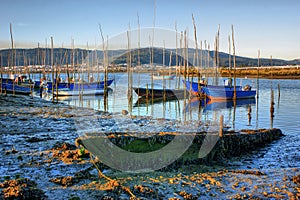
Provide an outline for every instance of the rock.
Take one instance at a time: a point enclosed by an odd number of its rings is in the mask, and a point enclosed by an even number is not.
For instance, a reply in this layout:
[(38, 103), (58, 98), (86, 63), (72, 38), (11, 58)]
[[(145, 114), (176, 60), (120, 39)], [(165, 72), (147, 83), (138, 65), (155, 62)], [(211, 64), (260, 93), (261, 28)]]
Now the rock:
[(235, 170), (231, 172), (235, 173), (248, 174), (260, 176), (263, 175), (264, 175), (266, 174), (257, 170)]
[(51, 179), (50, 182), (51, 182), (64, 186), (70, 186), (74, 184), (75, 182), (74, 183), (74, 178), (71, 176), (68, 176), (64, 177), (59, 177)]
[(178, 194), (185, 199), (197, 199), (197, 197), (193, 196), (193, 195), (188, 193), (184, 191), (180, 191)]
[(292, 180), (295, 184), (300, 185), (300, 174), (297, 175), (292, 178)]
[(7, 150), (5, 153), (5, 155), (18, 153), (18, 151), (16, 149), (12, 148), (11, 150)]
[(122, 114), (125, 115), (127, 115), (129, 112), (126, 110), (122, 110)]
[(36, 187), (36, 183), (26, 178), (26, 179), (11, 180), (5, 181), (6, 182), (0, 184), (0, 188), (3, 188), (2, 192), (0, 192), (0, 199), (38, 199), (42, 200), (43, 199), (47, 199), (47, 197), (43, 191), (37, 188)]
[(52, 149), (55, 150), (75, 150), (76, 148), (76, 146), (65, 142), (61, 143), (63, 142), (59, 142), (55, 143)]

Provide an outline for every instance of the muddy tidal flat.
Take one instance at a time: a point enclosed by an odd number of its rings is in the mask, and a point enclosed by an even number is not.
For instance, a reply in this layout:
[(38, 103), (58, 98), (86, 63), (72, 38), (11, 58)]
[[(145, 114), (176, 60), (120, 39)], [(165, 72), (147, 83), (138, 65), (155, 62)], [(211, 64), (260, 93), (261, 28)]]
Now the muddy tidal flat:
[[(136, 199), (253, 199), (300, 199), (300, 176), (299, 147), (293, 145), (294, 152), (289, 152), (295, 156), (286, 156), (294, 160), (283, 159), (286, 155), (280, 155), (280, 145), (271, 146), (279, 141), (274, 141), (265, 146), (237, 157), (229, 158), (221, 163), (217, 162), (206, 164), (188, 164), (147, 173), (127, 173), (115, 170), (100, 163), (101, 158), (92, 157), (87, 150), (75, 145), (75, 141), (79, 136), (77, 132), (77, 127), (74, 123), (74, 116), (80, 114), (81, 109), (68, 106), (61, 103), (56, 104), (36, 98), (9, 95), (0, 97), (0, 155), (1, 159), (0, 166), (0, 199)], [(115, 127), (114, 119), (125, 117), (122, 113), (110, 113), (101, 112), (97, 114), (104, 119), (103, 126), (111, 131), (121, 127)], [(150, 124), (153, 129), (161, 130), (170, 126), (173, 122), (148, 118), (141, 121), (145, 124)], [(256, 159), (260, 159), (260, 163), (256, 163)], [(267, 153), (272, 148), (272, 153)]]

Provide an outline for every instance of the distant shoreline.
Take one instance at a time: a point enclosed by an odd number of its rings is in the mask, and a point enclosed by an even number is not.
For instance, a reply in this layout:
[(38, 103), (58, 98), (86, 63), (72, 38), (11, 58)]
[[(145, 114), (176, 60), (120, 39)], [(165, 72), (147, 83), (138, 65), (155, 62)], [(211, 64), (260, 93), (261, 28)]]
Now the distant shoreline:
[[(216, 76), (216, 73), (220, 76), (225, 77), (249, 78), (255, 78), (278, 79), (300, 79), (300, 66), (284, 66), (262, 67), (239, 67), (234, 70), (233, 68), (231, 69), (222, 67), (216, 72), (216, 68), (210, 67), (212, 68), (202, 69), (199, 70), (193, 67), (188, 68), (185, 72), (183, 66), (179, 67), (173, 67), (169, 69), (159, 68), (155, 69), (151, 68), (130, 68), (130, 72), (135, 73), (151, 73), (164, 75), (168, 75), (173, 74), (190, 77), (202, 77), (200, 78)], [(73, 73), (79, 74), (80, 73), (94, 73), (92, 74), (101, 73), (105, 73), (104, 69), (97, 70), (94, 68), (93, 70), (81, 69), (79, 70), (75, 68), (74, 70), (69, 69), (67, 70), (63, 67), (61, 67), (58, 73), (63, 74), (67, 74), (68, 71), (71, 77)], [(29, 71), (24, 69), (20, 70), (18, 68), (14, 74), (37, 74), (42, 73), (51, 74), (52, 72), (49, 68), (45, 70), (38, 67), (32, 68)], [(110, 67), (107, 69), (107, 73), (124, 73), (128, 72), (127, 67)], [(0, 73), (4, 74), (8, 74), (12, 73), (12, 70), (4, 70)], [(56, 70), (54, 72), (56, 75)]]

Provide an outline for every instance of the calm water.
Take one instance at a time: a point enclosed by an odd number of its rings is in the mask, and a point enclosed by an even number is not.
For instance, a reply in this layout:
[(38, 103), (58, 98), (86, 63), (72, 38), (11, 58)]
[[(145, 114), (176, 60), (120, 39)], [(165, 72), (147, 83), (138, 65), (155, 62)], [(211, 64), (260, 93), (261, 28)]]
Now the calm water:
[[(189, 120), (214, 121), (218, 122), (220, 114), (224, 115), (224, 123), (231, 129), (241, 130), (239, 129), (249, 129), (268, 128), (273, 127), (282, 129), (286, 133), (290, 134), (298, 132), (300, 127), (300, 113), (299, 109), (300, 89), (300, 80), (279, 80), (259, 79), (259, 99), (237, 101), (237, 106), (234, 111), (233, 102), (223, 102), (209, 103), (206, 105), (200, 103), (195, 99), (190, 100), (182, 98), (178, 100), (172, 100), (164, 102), (155, 100), (153, 104), (151, 100), (147, 103), (138, 101), (138, 97), (133, 90), (133, 98), (132, 105), (128, 100), (127, 96), (128, 90), (128, 83), (127, 74), (118, 74), (110, 74), (109, 77), (115, 79), (114, 83), (109, 87), (112, 89), (109, 93), (108, 102), (108, 112), (120, 112), (123, 110), (131, 111), (132, 115), (143, 116), (151, 116), (155, 118), (162, 118), (184, 120)], [(78, 97), (61, 98), (60, 100), (65, 103), (71, 105), (89, 107), (98, 110), (104, 110), (104, 105), (103, 96), (94, 96), (92, 97), (84, 97), (82, 102)], [(148, 74), (133, 74), (133, 86), (151, 86), (151, 76)], [(182, 80), (177, 79), (171, 80), (154, 80), (155, 85), (165, 86), (167, 88), (174, 88), (179, 86), (183, 89)], [(256, 90), (257, 79), (237, 79), (237, 84), (249, 84)], [(272, 122), (270, 117), (271, 89), (273, 87), (274, 95), (274, 117)], [(279, 97), (278, 83), (280, 86), (280, 95)], [(220, 82), (224, 79), (219, 79)]]

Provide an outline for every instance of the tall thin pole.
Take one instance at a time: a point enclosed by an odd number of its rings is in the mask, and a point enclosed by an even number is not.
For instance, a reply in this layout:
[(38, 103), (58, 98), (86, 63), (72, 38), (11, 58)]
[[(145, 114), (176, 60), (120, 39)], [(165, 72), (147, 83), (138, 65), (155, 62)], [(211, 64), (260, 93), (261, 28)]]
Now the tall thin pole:
[[(12, 31), (12, 25), (10, 22), (10, 29), (11, 43), (11, 48), (12, 46), (11, 53), (11, 63), (13, 63), (13, 69), (14, 69), (15, 69), (14, 56), (14, 43)], [(15, 94), (15, 89), (14, 91), (15, 86), (15, 82), (13, 79), (13, 97)], [(15, 70), (12, 70), (14, 71), (15, 71)]]
[(138, 63), (137, 63), (139, 67), (141, 65), (140, 56), (140, 46), (141, 48), (140, 41), (140, 26), (139, 13), (137, 13), (138, 23), (138, 53), (137, 51), (138, 55)]
[(259, 96), (259, 74), (260, 60), (260, 50), (258, 50), (258, 59), (257, 74), (257, 93), (256, 97), (258, 100)]
[(192, 18), (194, 30), (194, 34), (195, 46), (195, 50), (196, 48), (195, 52), (196, 62), (195, 61), (194, 68), (196, 64), (197, 67), (198, 81), (198, 91), (201, 91), (199, 90), (200, 86), (200, 75), (199, 70), (198, 55), (198, 49), (197, 34), (195, 20), (193, 15), (192, 13)]
[[(73, 73), (72, 78), (73, 79), (74, 79), (74, 84), (75, 84), (75, 53), (74, 44), (74, 40), (73, 38), (71, 44), (72, 42), (72, 61), (71, 59), (72, 64), (71, 65)], [(73, 80), (72, 80), (68, 80), (68, 85), (70, 88), (70, 81), (73, 81)], [(77, 63), (78, 61), (78, 55), (77, 57)]]
[[(91, 69), (90, 62), (89, 53), (86, 55), (88, 55), (87, 58), (86, 64), (87, 68), (86, 71), (87, 69), (87, 74), (88, 80), (87, 80), (89, 84), (90, 80), (89, 82), (90, 77), (90, 73)], [(89, 51), (89, 45), (87, 41), (87, 51), (88, 53)], [(82, 80), (84, 80), (83, 78)], [(93, 58), (93, 55), (92, 56)]]
[[(153, 22), (152, 36), (151, 47), (152, 51), (151, 56), (151, 62), (153, 66), (154, 60), (154, 42), (155, 30), (156, 14), (156, 0), (154, 0), (154, 5)], [(151, 94), (152, 92), (151, 97), (152, 97), (151, 100), (151, 106), (152, 104), (151, 111), (153, 115), (153, 111), (154, 97), (154, 92), (153, 88), (154, 86), (153, 77), (153, 73), (152, 71), (151, 86)]]
[(270, 100), (271, 98), (270, 103), (270, 127), (272, 130), (273, 126), (274, 112), (274, 103), (275, 105), (274, 100), (274, 91), (272, 87), (271, 89), (271, 95)]
[(128, 50), (127, 57), (127, 67), (128, 83), (128, 106), (130, 114), (132, 113), (132, 80), (131, 63), (131, 55), (130, 46), (131, 42), (130, 39), (131, 41), (130, 34), (130, 24), (129, 26), (129, 30), (127, 32), (127, 46)]
[[(184, 79), (186, 82), (187, 74), (187, 66), (188, 68), (187, 64), (188, 60), (187, 47), (187, 30), (184, 31), (184, 36), (183, 40), (184, 44), (183, 48), (184, 52), (183, 53), (184, 59), (183, 63), (184, 61)], [(185, 109), (186, 107), (186, 103), (187, 103), (186, 101), (187, 97), (186, 99), (187, 92), (188, 91), (184, 90), (184, 103), (183, 101), (184, 105), (183, 105)], [(186, 121), (186, 117), (188, 116), (184, 115), (184, 121)], [(190, 93), (189, 94), (190, 96)]]
[[(181, 74), (179, 65), (178, 60), (178, 35), (177, 28), (177, 24), (175, 21), (175, 28), (176, 34), (175, 32), (176, 36), (175, 34), (176, 44), (176, 54), (175, 61), (176, 73), (176, 77), (178, 74), (178, 82), (176, 83), (178, 90), (180, 87), (180, 76), (181, 78), (180, 74), (180, 72)], [(177, 79), (176, 80), (177, 82)]]
[(107, 57), (106, 55), (107, 53), (105, 45), (105, 42), (101, 26), (99, 23), (100, 34), (101, 32), (102, 44), (103, 58), (104, 74), (104, 109), (106, 112), (107, 108), (107, 66), (108, 62), (107, 61)]
[[(270, 70), (271, 72), (271, 87), (273, 90), (273, 76), (272, 69)], [(270, 67), (272, 67), (272, 54), (270, 57)]]
[(43, 70), (43, 80), (44, 78), (47, 82), (46, 77), (46, 68), (47, 62), (46, 64), (47, 49), (47, 38), (45, 41), (45, 48), (43, 52), (42, 50), (42, 56)]
[(233, 55), (233, 59), (234, 75), (234, 88), (233, 103), (234, 104), (233, 111), (233, 120), (232, 125), (233, 123), (233, 128), (235, 131), (235, 125), (236, 109), (236, 98), (237, 100), (236, 95), (236, 56), (235, 49), (234, 34), (234, 30), (233, 25), (231, 26), (232, 30), (232, 41)]
[[(38, 66), (41, 65), (40, 60), (40, 46), (38, 42), (37, 56), (37, 64)], [(39, 81), (41, 78), (41, 73), (39, 69)]]
[(2, 84), (3, 80), (3, 73), (2, 69), (3, 71), (2, 67), (3, 69), (3, 64), (2, 53), (0, 53), (0, 65), (1, 75), (0, 90), (0, 92), (1, 96), (3, 92), (2, 87), (2, 86), (3, 82)]
[(67, 48), (66, 53), (66, 67), (67, 79), (68, 87), (70, 83), (69, 82), (70, 77), (69, 72), (70, 74), (69, 69), (69, 51)]
[(23, 50), (23, 65), (25, 69), (27, 74), (28, 74), (28, 78), (29, 76), (29, 71), (28, 67), (27, 60), (25, 52), (25, 50)]
[(228, 66), (230, 71), (231, 69), (231, 44), (230, 35), (228, 35), (228, 41), (229, 47), (228, 51), (229, 49), (228, 60)]
[[(138, 61), (137, 66), (140, 67), (141, 67), (140, 54), (140, 47), (141, 49), (140, 41), (140, 37), (141, 35), (140, 30), (140, 26), (139, 13), (137, 13), (138, 23), (138, 53), (137, 51), (138, 55)], [(139, 94), (140, 79), (140, 73), (138, 69), (138, 92)], [(139, 105), (139, 100), (138, 103)]]
[(53, 51), (53, 37), (51, 37), (51, 62), (52, 76), (52, 103), (54, 103), (55, 94), (54, 93), (54, 62), (53, 58), (54, 60)]
[(233, 97), (235, 103), (236, 101), (236, 62), (235, 49), (234, 34), (234, 29), (232, 24), (232, 38), (233, 52), (233, 56), (234, 72), (234, 95)]

